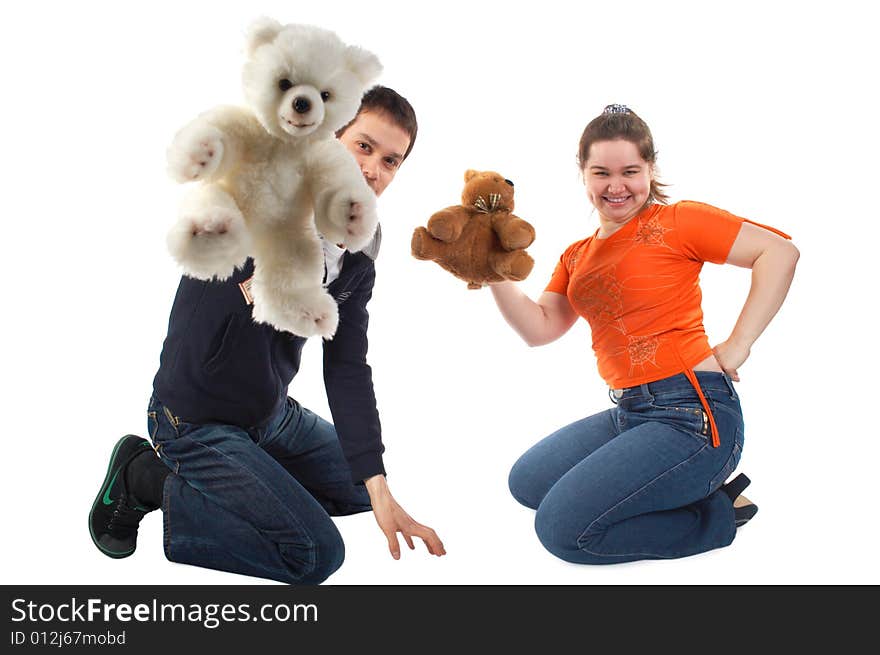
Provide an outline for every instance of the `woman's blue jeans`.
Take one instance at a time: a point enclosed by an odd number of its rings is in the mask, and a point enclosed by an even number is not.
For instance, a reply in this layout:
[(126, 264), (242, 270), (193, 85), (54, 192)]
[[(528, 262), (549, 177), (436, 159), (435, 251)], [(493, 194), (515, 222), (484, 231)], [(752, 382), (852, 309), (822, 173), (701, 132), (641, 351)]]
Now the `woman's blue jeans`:
[(372, 509), (365, 486), (353, 484), (350, 470), (343, 455), (334, 427), (289, 397), (265, 428), (250, 430), (223, 424), (188, 424), (153, 397), (148, 407), (148, 430), (162, 460), (172, 471), (165, 481), (163, 500), (165, 555), (171, 561), (298, 584), (319, 584), (339, 568), (344, 558), (344, 542), (329, 515), (345, 515)]
[(739, 399), (731, 380), (722, 373), (700, 372), (695, 373), (715, 418), (721, 446), (712, 447), (709, 423), (695, 390), (683, 374), (625, 389), (616, 407), (566, 426), (533, 446), (514, 464), (509, 477), (510, 492), (522, 504), (536, 510), (535, 527), (541, 543), (554, 555), (574, 563), (604, 564), (646, 559), (678, 558), (729, 545), (735, 537), (734, 510), (730, 498), (719, 488), (738, 465), (743, 445), (743, 422)]

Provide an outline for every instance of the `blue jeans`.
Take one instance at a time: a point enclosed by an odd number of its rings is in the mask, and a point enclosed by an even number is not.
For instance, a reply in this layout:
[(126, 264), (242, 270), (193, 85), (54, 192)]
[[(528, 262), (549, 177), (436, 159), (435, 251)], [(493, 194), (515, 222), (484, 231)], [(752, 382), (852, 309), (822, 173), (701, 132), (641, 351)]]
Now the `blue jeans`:
[(743, 422), (739, 399), (730, 379), (721, 373), (697, 372), (697, 377), (715, 418), (721, 446), (712, 447), (709, 423), (694, 389), (683, 374), (626, 389), (614, 408), (570, 424), (541, 441), (522, 455), (510, 471), (509, 486), (513, 496), (522, 504), (536, 510), (535, 527), (540, 541), (551, 553), (569, 562), (596, 564), (618, 563), (643, 559), (678, 558), (729, 545), (736, 535), (733, 502), (719, 488), (738, 465), (743, 445)]
[(331, 575), (344, 561), (344, 544), (329, 515), (345, 515), (372, 509), (365, 486), (354, 484), (333, 426), (289, 398), (264, 428), (248, 430), (224, 424), (188, 424), (153, 397), (148, 408), (148, 432), (163, 461), (173, 472), (166, 479), (163, 498), (165, 556), (172, 561), (298, 584), (318, 584)]

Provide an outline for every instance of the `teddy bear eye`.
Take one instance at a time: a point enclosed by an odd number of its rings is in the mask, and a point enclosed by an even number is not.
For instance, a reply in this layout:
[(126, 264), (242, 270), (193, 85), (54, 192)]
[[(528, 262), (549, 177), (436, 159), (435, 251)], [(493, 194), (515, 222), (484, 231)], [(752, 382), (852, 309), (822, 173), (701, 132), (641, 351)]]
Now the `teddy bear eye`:
[(293, 87), (293, 83), (289, 80), (285, 78), (286, 79), (282, 79), (278, 82), (278, 86), (281, 91), (286, 91)]
[(322, 100), (326, 102), (331, 96), (330, 92), (326, 91), (322, 91), (320, 95)]

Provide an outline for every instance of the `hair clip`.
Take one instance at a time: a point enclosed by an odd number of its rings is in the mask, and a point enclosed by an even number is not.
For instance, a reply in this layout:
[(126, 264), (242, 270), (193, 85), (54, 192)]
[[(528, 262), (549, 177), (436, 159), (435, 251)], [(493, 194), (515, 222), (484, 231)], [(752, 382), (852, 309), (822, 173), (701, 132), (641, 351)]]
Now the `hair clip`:
[(606, 114), (627, 114), (632, 113), (630, 109), (625, 105), (618, 104), (610, 104), (605, 107), (603, 113)]

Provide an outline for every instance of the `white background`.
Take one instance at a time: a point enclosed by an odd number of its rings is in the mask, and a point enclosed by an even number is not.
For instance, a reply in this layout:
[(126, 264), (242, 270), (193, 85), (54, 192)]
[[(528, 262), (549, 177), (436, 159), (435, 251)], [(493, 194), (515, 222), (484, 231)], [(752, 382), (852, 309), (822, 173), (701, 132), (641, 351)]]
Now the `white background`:
[[(371, 514), (336, 520), (347, 546), (346, 562), (330, 584), (878, 583), (877, 398), (876, 268), (878, 167), (875, 31), (860, 2), (727, 3), (589, 2), (325, 2), (31, 3), (1, 10), (3, 236), (2, 405), (3, 519), (2, 583), (256, 583), (256, 579), (170, 563), (162, 556), (160, 513), (145, 518), (136, 555), (116, 562), (99, 554), (88, 537), (86, 519), (115, 441), (126, 432), (145, 434), (145, 409), (179, 275), (163, 244), (182, 190), (165, 176), (164, 151), (177, 127), (215, 104), (238, 102), (243, 30), (259, 14), (326, 27), (379, 55), (386, 68), (380, 81), (401, 91), (417, 109), (420, 127), (416, 148), (379, 204), (385, 235), (371, 311), (371, 351), (392, 492), (413, 517), (437, 529), (449, 554), (430, 558), (422, 545), (393, 562)], [(584, 321), (551, 346), (529, 350), (500, 318), (488, 291), (472, 291), (437, 267), (409, 256), (410, 234), (436, 210), (458, 202), (465, 168), (495, 169), (516, 182), (517, 214), (536, 225), (535, 270), (522, 286), (533, 298), (541, 292), (562, 249), (597, 228), (573, 159), (584, 124), (611, 101), (629, 104), (651, 124), (672, 198), (701, 200), (790, 232), (803, 254), (789, 299), (740, 372), (747, 431), (741, 468), (754, 479), (748, 494), (762, 509), (731, 547), (685, 559), (598, 567), (570, 565), (544, 552), (533, 531), (533, 514), (510, 498), (505, 484), (511, 463), (532, 443), (570, 421), (609, 407)], [(703, 277), (706, 324), (712, 342), (726, 338), (749, 288), (748, 270), (707, 265)], [(291, 394), (326, 417), (319, 344), (310, 341)]]

